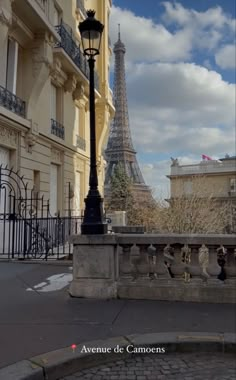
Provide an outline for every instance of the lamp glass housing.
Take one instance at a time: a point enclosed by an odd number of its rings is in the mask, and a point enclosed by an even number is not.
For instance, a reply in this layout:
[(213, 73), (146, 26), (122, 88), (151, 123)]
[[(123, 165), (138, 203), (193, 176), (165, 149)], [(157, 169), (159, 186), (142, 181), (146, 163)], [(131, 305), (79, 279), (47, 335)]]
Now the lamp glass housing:
[(104, 25), (99, 22), (99, 21), (95, 19), (94, 14), (95, 16), (95, 11), (89, 11), (87, 12), (88, 18), (79, 24), (79, 28), (81, 36), (83, 50), (84, 54), (89, 56), (92, 57), (99, 54), (100, 47), (101, 43), (101, 38), (104, 26)]

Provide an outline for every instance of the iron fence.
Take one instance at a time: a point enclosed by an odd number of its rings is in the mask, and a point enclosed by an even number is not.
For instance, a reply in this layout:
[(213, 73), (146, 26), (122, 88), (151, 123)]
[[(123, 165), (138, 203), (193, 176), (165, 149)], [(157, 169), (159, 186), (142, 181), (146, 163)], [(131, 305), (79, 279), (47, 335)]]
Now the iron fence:
[(34, 189), (29, 190), (23, 179), (18, 173), (9, 168), (0, 166), (0, 258), (15, 259), (27, 259), (31, 258), (38, 259), (59, 259), (68, 256), (72, 253), (72, 247), (69, 242), (69, 237), (74, 234), (79, 234), (82, 218), (81, 216), (72, 216), (72, 212), (70, 206), (70, 185), (68, 185), (68, 204), (66, 216), (51, 216), (49, 201), (46, 201), (43, 196), (40, 197), (38, 193), (35, 193)]

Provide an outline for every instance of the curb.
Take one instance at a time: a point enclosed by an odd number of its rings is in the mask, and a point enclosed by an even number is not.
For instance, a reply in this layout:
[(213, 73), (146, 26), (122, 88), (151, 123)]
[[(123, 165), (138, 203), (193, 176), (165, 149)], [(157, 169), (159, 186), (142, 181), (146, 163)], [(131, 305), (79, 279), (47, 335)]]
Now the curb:
[(32, 264), (45, 265), (64, 266), (72, 266), (72, 260), (64, 260), (50, 259), (46, 260), (40, 259), (26, 259), (22, 260), (14, 259), (9, 259), (1, 258), (0, 261), (0, 263), (22, 264)]
[[(157, 353), (159, 349), (165, 349), (165, 352), (159, 352), (160, 355), (179, 352), (181, 353), (196, 352), (209, 352), (236, 353), (236, 334), (232, 333), (222, 333), (190, 332), (177, 332), (173, 333), (161, 333), (137, 334), (87, 342), (86, 343), (78, 344), (74, 350), (70, 347), (65, 348), (45, 353), (0, 369), (0, 380), (55, 380), (87, 368), (94, 367), (98, 365), (126, 358), (132, 354), (137, 355)], [(134, 351), (133, 353), (127, 351)], [(91, 352), (92, 348), (94, 352)]]

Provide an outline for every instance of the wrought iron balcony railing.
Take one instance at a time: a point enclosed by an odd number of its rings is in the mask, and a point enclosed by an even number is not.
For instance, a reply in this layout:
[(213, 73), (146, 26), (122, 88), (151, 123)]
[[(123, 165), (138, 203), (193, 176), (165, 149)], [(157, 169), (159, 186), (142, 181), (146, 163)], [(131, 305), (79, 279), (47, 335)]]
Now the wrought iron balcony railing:
[(85, 18), (87, 17), (86, 8), (85, 10), (84, 4), (84, 0), (77, 0), (77, 9), (80, 9), (81, 12)]
[(1, 86), (0, 87), (0, 105), (13, 112), (25, 118), (26, 116), (26, 103), (18, 97), (5, 88)]
[(51, 119), (51, 134), (52, 134), (64, 140), (65, 136), (64, 126), (60, 124), (60, 123), (53, 119)]
[[(88, 63), (82, 52), (79, 47), (76, 43), (73, 34), (72, 30), (69, 26), (62, 22), (60, 25), (54, 27), (60, 36), (61, 38), (61, 42), (57, 42), (54, 47), (59, 47), (63, 48), (63, 49), (72, 60), (75, 64), (82, 72), (86, 77), (88, 80), (89, 78), (89, 68)], [(99, 87), (99, 79), (97, 73), (95, 71), (94, 75), (95, 87), (97, 90)]]
[(85, 138), (84, 140), (81, 136), (77, 135), (76, 138), (76, 146), (80, 149), (84, 150), (85, 152), (86, 148), (86, 143)]

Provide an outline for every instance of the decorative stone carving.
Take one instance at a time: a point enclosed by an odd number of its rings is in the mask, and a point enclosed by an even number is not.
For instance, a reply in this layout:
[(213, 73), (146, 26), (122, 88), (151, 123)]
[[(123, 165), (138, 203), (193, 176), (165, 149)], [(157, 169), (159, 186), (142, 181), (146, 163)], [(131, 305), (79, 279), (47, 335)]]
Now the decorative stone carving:
[(0, 12), (0, 23), (9, 27), (11, 24), (11, 20), (10, 15), (8, 18), (2, 9)]
[(171, 157), (172, 165), (171, 163), (172, 168), (174, 166), (179, 166), (179, 163), (178, 158), (175, 158)]
[(53, 63), (50, 67), (50, 75), (54, 81), (58, 83), (59, 85), (63, 85), (66, 78), (64, 73), (62, 71), (62, 64), (60, 60), (61, 59), (56, 58)]
[(62, 156), (60, 151), (56, 149), (52, 148), (51, 151), (51, 162), (58, 163), (56, 164), (61, 164), (62, 162)]
[(52, 52), (53, 46), (53, 42), (48, 34), (49, 33), (38, 33), (36, 36), (35, 45), (32, 49), (32, 58), (33, 78), (38, 77), (39, 73), (43, 64), (44, 67), (44, 65), (50, 70), (53, 64), (53, 50)]
[(11, 5), (11, 4), (13, 1), (14, 0), (9, 0), (8, 3), (10, 4), (5, 4), (8, 8), (8, 9), (1, 4), (0, 5), (0, 23), (9, 27), (10, 25), (11, 27), (12, 22)]
[(73, 100), (81, 100), (79, 99), (83, 98), (85, 91), (84, 87), (81, 83), (77, 83), (77, 84), (72, 96), (73, 96)]
[(72, 92), (72, 93), (74, 92), (76, 88), (77, 82), (75, 75), (71, 74), (73, 75), (70, 75), (67, 79), (64, 84), (64, 88), (65, 92)]
[(17, 147), (18, 139), (18, 132), (14, 131), (16, 130), (11, 129), (1, 126), (0, 127), (0, 140), (2, 145), (5, 145), (9, 147), (15, 148)]
[(84, 173), (84, 162), (77, 159), (76, 162), (76, 171), (78, 171), (82, 173), (83, 171)]
[(25, 138), (26, 145), (28, 149), (29, 154), (30, 153), (32, 153), (32, 147), (36, 144), (37, 138), (37, 137), (34, 133), (33, 134), (31, 130), (30, 130), (26, 133)]

